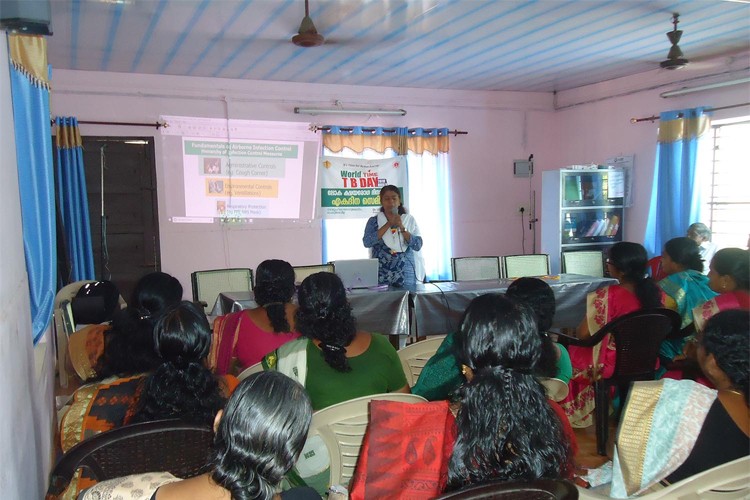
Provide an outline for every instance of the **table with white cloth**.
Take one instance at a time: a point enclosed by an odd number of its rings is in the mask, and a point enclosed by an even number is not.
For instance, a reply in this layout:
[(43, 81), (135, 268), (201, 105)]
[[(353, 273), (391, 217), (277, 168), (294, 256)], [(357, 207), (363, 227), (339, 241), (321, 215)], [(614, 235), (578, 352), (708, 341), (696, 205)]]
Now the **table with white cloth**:
[[(418, 284), (412, 291), (414, 322), (419, 336), (438, 335), (457, 331), (462, 314), (471, 301), (475, 297), (488, 293), (504, 293), (514, 279), (497, 280), (466, 281), (456, 282), (439, 282)], [(617, 280), (610, 278), (602, 278), (572, 274), (562, 274), (560, 275), (539, 277), (549, 284), (555, 294), (556, 304), (556, 311), (553, 322), (554, 327), (576, 327), (584, 317), (586, 312), (586, 297), (588, 293), (607, 285), (616, 284)]]
[[(372, 289), (356, 289), (347, 291), (347, 297), (357, 320), (357, 327), (361, 330), (389, 335), (396, 335), (405, 336), (409, 335), (409, 291), (403, 288), (390, 288), (379, 287)], [(254, 297), (252, 292), (244, 291), (240, 292), (221, 292), (211, 312), (211, 316), (218, 316), (245, 309), (257, 307)]]

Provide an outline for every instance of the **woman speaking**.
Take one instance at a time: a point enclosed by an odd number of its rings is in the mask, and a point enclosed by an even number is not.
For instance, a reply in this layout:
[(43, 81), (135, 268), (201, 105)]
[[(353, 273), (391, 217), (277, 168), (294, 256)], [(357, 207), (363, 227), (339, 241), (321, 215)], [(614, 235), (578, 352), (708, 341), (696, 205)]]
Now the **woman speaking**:
[(385, 185), (380, 192), (380, 198), (381, 208), (379, 213), (368, 220), (363, 237), (364, 246), (371, 249), (371, 256), (379, 260), (379, 268), (378, 279), (379, 283), (397, 286), (415, 286), (417, 279), (417, 271), (415, 265), (415, 252), (420, 250), (423, 242), (415, 219), (407, 213), (402, 203), (400, 191), (395, 185)]

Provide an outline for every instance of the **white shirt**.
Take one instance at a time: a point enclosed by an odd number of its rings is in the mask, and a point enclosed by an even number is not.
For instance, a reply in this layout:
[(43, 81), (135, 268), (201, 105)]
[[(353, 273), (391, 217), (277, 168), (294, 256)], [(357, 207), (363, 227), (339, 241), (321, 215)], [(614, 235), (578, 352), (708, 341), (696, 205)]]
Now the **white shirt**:
[(704, 267), (703, 274), (708, 274), (709, 270), (709, 266), (712, 259), (714, 255), (718, 249), (717, 245), (709, 241), (704, 241), (699, 245), (699, 249), (701, 257), (704, 261)]

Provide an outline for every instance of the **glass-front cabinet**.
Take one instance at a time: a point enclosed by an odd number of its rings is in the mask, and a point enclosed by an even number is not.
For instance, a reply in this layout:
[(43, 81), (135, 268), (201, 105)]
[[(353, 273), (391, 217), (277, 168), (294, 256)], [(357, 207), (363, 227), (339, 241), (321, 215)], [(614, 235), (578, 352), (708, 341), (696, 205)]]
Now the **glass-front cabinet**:
[(584, 250), (602, 250), (606, 252), (607, 248), (616, 242), (622, 241), (624, 212), (625, 171), (621, 169), (607, 168), (586, 170), (568, 170), (546, 171), (542, 173), (542, 185), (541, 248), (543, 253), (550, 254), (550, 270), (554, 275), (561, 272), (561, 252)]

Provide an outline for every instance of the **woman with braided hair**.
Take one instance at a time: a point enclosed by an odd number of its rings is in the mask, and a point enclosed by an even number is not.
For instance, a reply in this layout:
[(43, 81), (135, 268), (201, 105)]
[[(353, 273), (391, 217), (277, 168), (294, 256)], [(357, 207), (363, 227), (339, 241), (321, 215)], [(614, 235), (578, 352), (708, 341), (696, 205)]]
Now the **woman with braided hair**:
[(448, 489), (452, 490), (493, 480), (533, 480), (543, 478), (553, 479), (567, 477), (572, 471), (570, 447), (560, 416), (547, 400), (544, 389), (534, 375), (541, 353), (541, 342), (532, 310), (514, 300), (499, 294), (487, 294), (474, 299), (465, 312), (457, 341), (457, 353), (466, 381), (458, 392), (459, 408), (456, 417), (457, 436), (448, 468)]
[(238, 372), (261, 361), (265, 355), (282, 345), (301, 336), (295, 330), (295, 314), (298, 308), (292, 302), (295, 292), (295, 275), (293, 267), (286, 261), (275, 259), (269, 259), (260, 263), (255, 273), (254, 297), (258, 307), (233, 313), (216, 318), (212, 342), (212, 349), (209, 359), (210, 364), (218, 374)]
[(154, 348), (163, 363), (143, 381), (136, 393), (135, 400), (125, 419), (125, 424), (172, 418), (178, 418), (198, 424), (210, 424), (218, 410), (222, 408), (231, 392), (237, 385), (237, 379), (231, 375), (217, 378), (204, 364), (210, 348), (211, 334), (205, 314), (193, 303), (185, 301), (165, 313), (157, 322), (153, 330)]
[(356, 322), (343, 285), (339, 277), (333, 273), (320, 272), (307, 277), (302, 283), (298, 292), (299, 307), (295, 319), (297, 328), (303, 337), (285, 344), (264, 358), (263, 365), (265, 369), (281, 371), (303, 384), (308, 391), (315, 411), (356, 397), (388, 392), (410, 392), (396, 351), (385, 336), (357, 330)]

